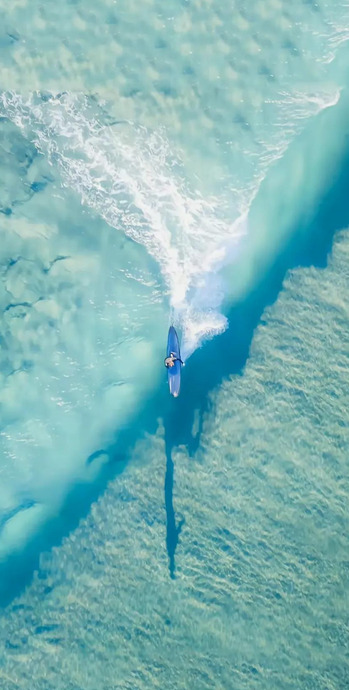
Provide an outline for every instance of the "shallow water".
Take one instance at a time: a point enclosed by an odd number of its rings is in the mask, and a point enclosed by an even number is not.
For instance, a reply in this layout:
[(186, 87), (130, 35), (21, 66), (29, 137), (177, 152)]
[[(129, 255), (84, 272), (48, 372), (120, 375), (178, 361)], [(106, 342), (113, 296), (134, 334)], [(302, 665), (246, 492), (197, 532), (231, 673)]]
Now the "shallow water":
[[(348, 274), (348, 88), (347, 9), (344, 4), (261, 2), (247, 10), (242, 3), (184, 2), (132, 4), (63, 2), (59, 8), (23, 1), (1, 6), (1, 52), (0, 135), (2, 180), (0, 188), (1, 326), (0, 595), (2, 607), (0, 677), (4, 688), (244, 688), (346, 688), (348, 684), (347, 628), (348, 475), (347, 448)], [(169, 400), (161, 364), (168, 325), (172, 317), (181, 332), (186, 365), (180, 399)]]

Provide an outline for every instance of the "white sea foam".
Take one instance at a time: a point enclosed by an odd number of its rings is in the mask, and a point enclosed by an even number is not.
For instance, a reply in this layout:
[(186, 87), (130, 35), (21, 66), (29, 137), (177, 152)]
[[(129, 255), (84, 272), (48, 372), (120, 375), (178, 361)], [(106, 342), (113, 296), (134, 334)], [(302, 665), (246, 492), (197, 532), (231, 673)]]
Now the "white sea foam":
[(204, 199), (197, 190), (188, 190), (180, 164), (171, 157), (166, 137), (130, 123), (121, 124), (117, 127), (105, 126), (100, 122), (91, 102), (84, 96), (66, 94), (44, 100), (36, 94), (27, 98), (13, 93), (1, 95), (2, 109), (26, 135), (32, 138), (36, 146), (60, 172), (63, 185), (76, 191), (83, 203), (92, 208), (111, 225), (145, 247), (157, 262), (164, 280), (174, 319), (183, 332), (184, 350), (187, 357), (203, 339), (218, 333), (226, 328), (226, 320), (219, 310), (224, 296), (217, 272), (226, 259), (228, 253), (244, 232), (243, 218), (232, 221), (227, 215), (223, 198)]
[[(76, 192), (83, 204), (90, 207), (112, 227), (143, 246), (156, 261), (162, 275), (169, 304), (170, 317), (182, 332), (183, 357), (188, 357), (204, 340), (221, 332), (227, 327), (227, 321), (220, 309), (226, 293), (219, 271), (231, 258), (246, 231), (248, 209), (270, 164), (282, 155), (291, 139), (296, 122), (319, 112), (337, 102), (340, 90), (329, 87), (317, 92), (296, 91), (292, 93), (281, 93), (273, 104), (280, 120), (277, 135), (262, 143), (261, 154), (252, 179), (245, 189), (235, 190), (235, 214), (226, 192), (219, 197), (204, 198), (197, 189), (191, 189), (186, 181), (184, 168), (172, 153), (164, 132), (150, 132), (144, 127), (126, 121), (104, 125), (105, 113), (95, 100), (84, 95), (66, 93), (54, 96), (35, 93), (25, 97), (16, 93), (3, 93), (0, 98), (1, 109), (60, 173), (62, 185)], [(282, 126), (285, 111), (293, 115), (286, 128)]]

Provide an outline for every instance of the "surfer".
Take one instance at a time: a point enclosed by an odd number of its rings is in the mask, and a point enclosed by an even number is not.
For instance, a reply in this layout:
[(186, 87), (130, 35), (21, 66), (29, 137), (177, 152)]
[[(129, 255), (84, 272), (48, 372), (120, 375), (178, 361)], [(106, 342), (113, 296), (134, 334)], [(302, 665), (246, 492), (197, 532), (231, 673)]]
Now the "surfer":
[(181, 369), (184, 364), (181, 359), (180, 349), (178, 337), (174, 327), (170, 326), (168, 334), (168, 339), (167, 343), (166, 356), (164, 363), (167, 370), (167, 376), (170, 393), (175, 397), (178, 397), (180, 391), (181, 377)]
[(181, 357), (177, 357), (175, 353), (171, 352), (169, 356), (165, 358), (165, 359), (164, 363), (166, 368), (172, 368), (177, 360), (178, 361), (183, 365), (183, 361), (179, 358)]

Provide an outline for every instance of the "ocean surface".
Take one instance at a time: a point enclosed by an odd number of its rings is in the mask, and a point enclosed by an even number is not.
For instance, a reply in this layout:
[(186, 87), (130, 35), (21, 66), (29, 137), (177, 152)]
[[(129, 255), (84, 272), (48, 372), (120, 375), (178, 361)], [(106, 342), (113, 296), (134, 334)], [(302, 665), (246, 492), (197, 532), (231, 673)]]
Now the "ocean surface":
[[(346, 690), (349, 686), (349, 204), (349, 8), (345, 0), (257, 0), (248, 3), (241, 0), (117, 0), (0, 1), (0, 689), (5, 690)], [(169, 324), (174, 323), (182, 339), (182, 391), (177, 401), (169, 397), (163, 361)]]

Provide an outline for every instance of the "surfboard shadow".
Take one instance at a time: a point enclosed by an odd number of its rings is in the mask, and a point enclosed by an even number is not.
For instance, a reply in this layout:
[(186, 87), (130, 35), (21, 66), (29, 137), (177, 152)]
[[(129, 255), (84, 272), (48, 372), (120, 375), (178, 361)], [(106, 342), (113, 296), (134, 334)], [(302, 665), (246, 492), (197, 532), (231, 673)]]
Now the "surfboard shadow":
[(165, 433), (165, 443), (166, 465), (164, 487), (164, 492), (166, 516), (166, 545), (169, 562), (169, 572), (171, 579), (175, 579), (175, 554), (182, 528), (185, 523), (185, 518), (181, 517), (177, 523), (173, 502), (174, 476), (174, 462), (172, 456), (173, 449), (176, 447), (177, 421), (177, 410), (175, 406), (176, 401), (171, 401), (172, 405), (164, 419)]

